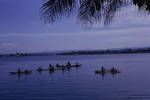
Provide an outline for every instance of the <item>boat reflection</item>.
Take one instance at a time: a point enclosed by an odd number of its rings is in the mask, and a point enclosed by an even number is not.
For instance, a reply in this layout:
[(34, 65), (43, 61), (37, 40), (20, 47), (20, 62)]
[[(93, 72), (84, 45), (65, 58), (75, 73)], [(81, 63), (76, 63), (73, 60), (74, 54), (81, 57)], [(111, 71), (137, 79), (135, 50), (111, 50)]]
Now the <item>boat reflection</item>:
[(117, 68), (113, 67), (109, 70), (106, 70), (102, 65), (101, 70), (97, 70), (96, 69), (95, 74), (97, 74), (101, 75), (103, 81), (106, 74), (109, 74), (113, 76), (113, 80), (114, 78), (117, 74), (121, 73)]

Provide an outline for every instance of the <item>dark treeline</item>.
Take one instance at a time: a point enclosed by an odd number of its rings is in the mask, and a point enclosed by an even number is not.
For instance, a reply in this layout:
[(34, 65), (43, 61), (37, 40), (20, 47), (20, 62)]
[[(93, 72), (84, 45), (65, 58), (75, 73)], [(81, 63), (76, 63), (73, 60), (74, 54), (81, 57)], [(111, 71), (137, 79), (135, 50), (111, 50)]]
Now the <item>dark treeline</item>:
[(67, 52), (59, 53), (59, 55), (89, 55), (104, 54), (124, 54), (139, 53), (150, 53), (150, 47), (146, 48), (135, 48), (137, 49), (132, 48), (120, 49), (114, 49), (100, 50), (93, 50), (87, 51), (89, 50), (81, 51), (75, 51)]
[(49, 53), (22, 53), (6, 54), (0, 54), (0, 57), (15, 57), (30, 56), (45, 56), (60, 55), (90, 55), (105, 54), (125, 54), (140, 53), (150, 53), (150, 47), (146, 47), (144, 48), (132, 48), (118, 49), (114, 49), (98, 50), (83, 50), (73, 51), (59, 52), (60, 53), (56, 52), (52, 53), (53, 52)]
[(13, 53), (9, 54), (0, 54), (0, 57), (17, 57), (30, 56), (44, 56), (57, 55), (54, 53)]

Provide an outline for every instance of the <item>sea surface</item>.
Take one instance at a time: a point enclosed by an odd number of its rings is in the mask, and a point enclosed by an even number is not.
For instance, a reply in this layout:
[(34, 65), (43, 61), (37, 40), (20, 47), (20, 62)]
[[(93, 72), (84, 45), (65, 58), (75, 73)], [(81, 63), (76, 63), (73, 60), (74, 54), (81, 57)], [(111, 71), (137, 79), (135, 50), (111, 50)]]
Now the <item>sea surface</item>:
[[(0, 100), (150, 100), (150, 54), (116, 54), (112, 55), (96, 55), (60, 56), (37, 56), (15, 57), (8, 57), (0, 58)], [(77, 62), (83, 65), (79, 68), (72, 68), (71, 70), (61, 71), (55, 71), (54, 73), (44, 72), (40, 73), (35, 70), (41, 65), (43, 68), (47, 68), (49, 64), (64, 64), (69, 61), (73, 64)], [(122, 72), (116, 75), (106, 74), (103, 76), (95, 74), (94, 71), (101, 68), (102, 65), (107, 69), (114, 67), (118, 68)], [(15, 75), (10, 75), (9, 72), (18, 70), (18, 68), (32, 70), (34, 72), (30, 75), (23, 75), (19, 76)]]

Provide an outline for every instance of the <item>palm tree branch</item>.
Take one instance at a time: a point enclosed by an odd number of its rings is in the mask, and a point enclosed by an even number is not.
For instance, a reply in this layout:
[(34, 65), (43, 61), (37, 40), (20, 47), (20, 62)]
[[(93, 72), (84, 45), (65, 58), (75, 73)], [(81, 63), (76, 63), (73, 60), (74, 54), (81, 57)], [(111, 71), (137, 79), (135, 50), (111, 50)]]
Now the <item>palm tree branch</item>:
[(72, 11), (75, 6), (76, 2), (76, 0), (48, 0), (42, 5), (41, 10), (42, 19), (44, 20), (45, 24), (46, 22), (51, 23), (56, 21), (56, 20), (61, 18), (61, 17), (70, 15)]

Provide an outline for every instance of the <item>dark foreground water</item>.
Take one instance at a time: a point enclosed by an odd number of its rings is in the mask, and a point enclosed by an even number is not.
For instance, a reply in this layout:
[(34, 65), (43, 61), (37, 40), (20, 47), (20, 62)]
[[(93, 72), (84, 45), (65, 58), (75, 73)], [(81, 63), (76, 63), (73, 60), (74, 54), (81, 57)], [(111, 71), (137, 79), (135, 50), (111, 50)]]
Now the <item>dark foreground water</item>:
[[(150, 100), (150, 54), (125, 54), (123, 55), (105, 55), (83, 56), (50, 56), (22, 57), (0, 58), (0, 100)], [(36, 72), (35, 69), (40, 65), (47, 67), (49, 63), (55, 64), (58, 63), (64, 63), (68, 61), (70, 61), (73, 63), (78, 62), (84, 65), (80, 68), (62, 72), (63, 71), (57, 71), (53, 73), (46, 72), (40, 73)], [(116, 66), (123, 73), (113, 76), (110, 74), (105, 75), (102, 79), (101, 75), (96, 75), (94, 72), (95, 70), (100, 68), (101, 65), (106, 66), (107, 70), (113, 66)], [(29, 69), (34, 70), (32, 75), (25, 76), (23, 75), (20, 77), (8, 75), (10, 71), (15, 71), (19, 67), (25, 69)]]

